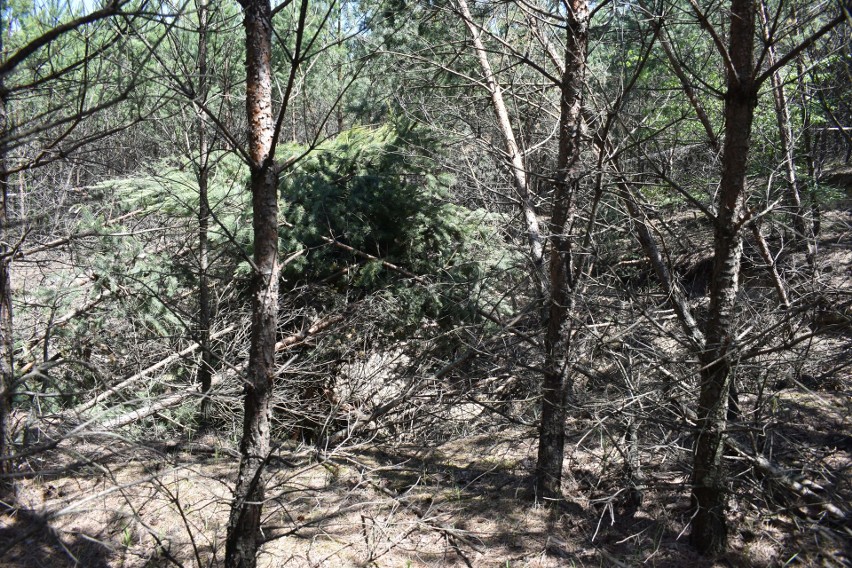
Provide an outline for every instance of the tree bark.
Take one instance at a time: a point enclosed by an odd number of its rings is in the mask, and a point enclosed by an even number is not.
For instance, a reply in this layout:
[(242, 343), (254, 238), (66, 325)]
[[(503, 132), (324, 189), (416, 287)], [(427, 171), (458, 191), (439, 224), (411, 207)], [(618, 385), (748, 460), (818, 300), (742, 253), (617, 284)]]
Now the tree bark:
[[(0, 455), (9, 454), (11, 447), (11, 404), (13, 395), (14, 375), (14, 363), (13, 354), (14, 348), (12, 315), (11, 268), (12, 257), (8, 254), (9, 250), (7, 230), (8, 222), (8, 174), (5, 148), (0, 148), (0, 211)], [(2, 76), (0, 76), (0, 138), (6, 138), (8, 127), (8, 121), (6, 103), (6, 91)], [(0, 463), (0, 474), (7, 472), (11, 462), (3, 459)], [(2, 51), (2, 33), (0, 33), (0, 51)]]
[[(11, 433), (11, 415), (14, 381), (14, 350), (11, 278), (11, 267), (12, 257), (9, 253), (8, 236), (8, 197), (9, 177), (7, 163), (7, 149), (5, 145), (0, 145), (0, 457), (11, 453), (12, 444)], [(8, 93), (5, 83), (5, 73), (0, 73), (0, 139), (7, 140), (9, 132), (8, 107), (7, 109)], [(0, 474), (8, 472), (12, 465), (11, 461), (3, 459), (0, 463)], [(4, 52), (4, 43), (5, 35), (2, 30), (4, 22), (0, 16), (0, 53)]]
[(753, 51), (755, 27), (755, 0), (732, 0), (728, 55), (731, 65), (727, 72), (727, 91), (725, 101), (725, 138), (722, 152), (722, 173), (718, 199), (714, 238), (714, 265), (710, 293), (709, 315), (705, 333), (706, 345), (701, 354), (700, 389), (692, 485), (692, 502), (696, 512), (692, 522), (691, 542), (701, 553), (711, 555), (724, 551), (727, 546), (726, 503), (728, 497), (725, 470), (722, 462), (729, 396), (735, 353), (734, 311), (738, 289), (742, 248), (742, 230), (745, 220), (746, 177), (751, 130), (757, 97), (757, 87), (754, 75)]
[(698, 350), (704, 349), (705, 339), (694, 316), (686, 294), (677, 279), (673, 276), (668, 268), (651, 231), (644, 212), (638, 204), (635, 194), (625, 182), (619, 181), (619, 187), (623, 194), (623, 199), (629, 214), (635, 225), (639, 242), (656, 275), (659, 282), (670, 301), (680, 322), (692, 345)]
[[(814, 160), (814, 142), (812, 137), (810, 103), (811, 97), (809, 84), (805, 80), (807, 73), (803, 55), (799, 53), (796, 58), (799, 111), (801, 118), (801, 128), (803, 149), (800, 154), (804, 159), (807, 175), (811, 181), (816, 177), (816, 170)], [(815, 189), (817, 185), (810, 183), (809, 197), (811, 204), (811, 226), (813, 231), (814, 243), (820, 234), (820, 208)], [(793, 16), (793, 22), (799, 36), (799, 27), (797, 14), (794, 9)]]
[(782, 280), (777, 268), (777, 264), (775, 258), (771, 253), (769, 246), (761, 230), (761, 226), (754, 221), (751, 225), (751, 230), (758, 248), (758, 250), (766, 265), (780, 301), (785, 308), (790, 308), (791, 304)]
[(270, 451), (269, 409), (275, 371), (275, 346), (278, 310), (278, 287), (280, 266), (278, 260), (278, 219), (277, 176), (273, 163), (274, 126), (272, 110), (272, 92), (271, 49), (272, 31), (270, 0), (243, 0), (247, 74), (246, 97), (249, 137), (254, 246), (254, 270), (252, 288), (252, 309), (249, 363), (245, 380), (244, 418), (243, 433), (240, 449), (241, 459), (228, 526), (225, 563), (228, 568), (255, 568), (261, 515), (265, 491), (264, 465)]
[[(780, 72), (776, 70), (770, 76), (781, 150), (783, 155), (785, 176), (788, 184), (787, 201), (797, 244), (806, 250), (808, 264), (812, 267), (815, 260), (816, 250), (816, 245), (812, 223), (806, 213), (806, 209), (802, 203), (800, 185), (796, 169), (795, 150), (788, 102)], [(759, 12), (765, 41), (767, 42), (767, 62), (769, 66), (775, 66), (777, 59), (775, 49), (770, 36), (767, 8), (765, 2), (761, 2)]]
[(459, 10), (470, 33), (479, 64), (490, 96), (494, 113), (505, 144), (509, 159), (513, 182), (521, 203), (532, 258), (540, 285), (544, 285), (545, 281), (541, 272), (543, 268), (543, 241), (538, 220), (529, 190), (528, 177), (524, 157), (517, 142), (504, 99), (501, 87), (494, 74), (487, 56), (487, 52), (482, 42), (480, 29), (473, 22), (466, 0), (457, 0)]
[[(199, 229), (199, 297), (198, 340), (200, 344), (201, 354), (198, 371), (198, 381), (200, 385), (202, 394), (207, 394), (210, 388), (214, 361), (211, 347), (210, 334), (212, 315), (211, 297), (208, 274), (209, 270), (209, 243), (208, 236), (210, 213), (209, 203), (207, 194), (209, 169), (206, 164), (198, 171), (199, 193)], [(201, 400), (200, 415), (202, 424), (207, 423), (210, 412), (210, 400), (206, 397)]]
[[(197, 374), (202, 394), (206, 395), (210, 389), (213, 372), (213, 359), (210, 341), (210, 331), (212, 315), (211, 299), (208, 274), (209, 268), (209, 225), (211, 213), (208, 196), (209, 174), (209, 143), (207, 135), (207, 126), (202, 106), (196, 106), (199, 155), (197, 169), (197, 177), (199, 193), (198, 228), (199, 265), (198, 270), (199, 300), (198, 329), (198, 341), (200, 345), (201, 355)], [(209, 8), (207, 0), (197, 0), (198, 28), (198, 54), (197, 58), (198, 92), (202, 104), (206, 104), (209, 89), (207, 73), (207, 43)], [(209, 398), (203, 397), (200, 407), (200, 423), (205, 426), (208, 421), (211, 406)]]
[(568, 392), (569, 366), (567, 361), (572, 332), (572, 321), (568, 316), (573, 305), (576, 286), (572, 253), (572, 228), (575, 212), (575, 196), (580, 180), (579, 166), (581, 147), (582, 105), (588, 37), (589, 12), (587, 0), (570, 0), (566, 17), (567, 31), (565, 64), (561, 82), (559, 148), (552, 214), (550, 228), (552, 249), (549, 261), (549, 285), (550, 293), (545, 341), (545, 366), (542, 396), (542, 408), (537, 465), (536, 492), (538, 497), (547, 500), (558, 500), (562, 498), (561, 485), (564, 452), (564, 428)]

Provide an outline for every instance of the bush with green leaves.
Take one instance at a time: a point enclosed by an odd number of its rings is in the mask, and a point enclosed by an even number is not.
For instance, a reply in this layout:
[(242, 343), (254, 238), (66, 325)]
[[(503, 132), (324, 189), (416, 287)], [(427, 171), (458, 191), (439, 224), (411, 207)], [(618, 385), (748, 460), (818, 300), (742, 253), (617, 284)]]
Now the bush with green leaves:
[[(192, 336), (197, 293), (198, 187), (194, 172), (188, 161), (175, 159), (158, 163), (151, 173), (107, 181), (81, 191), (79, 201), (69, 206), (65, 222), (69, 233), (76, 236), (67, 243), (67, 254), (50, 251), (36, 260), (46, 263), (41, 273), (32, 272), (29, 284), (16, 298), (21, 331), (16, 343), (21, 360), (45, 358), (42, 352), (52, 355), (61, 354), (67, 359), (61, 370), (52, 371), (50, 387), (61, 393), (82, 393), (103, 383), (105, 377), (129, 375), (177, 349), (185, 347), (187, 338)], [(246, 169), (236, 156), (223, 153), (210, 160), (215, 166), (211, 176), (209, 196), (216, 218), (209, 231), (213, 262), (210, 274), (218, 301), (227, 297), (242, 250), (251, 237), (250, 200), (245, 187)], [(37, 340), (43, 329), (49, 330), (49, 349)], [(76, 404), (77, 395), (62, 398), (63, 403)]]
[[(448, 188), (453, 181), (447, 175), (433, 174), (431, 161), (422, 153), (417, 152), (414, 145), (421, 141), (421, 134), (409, 127), (398, 128), (386, 125), (379, 128), (356, 127), (319, 146), (281, 178), (282, 212), (290, 225), (281, 233), (284, 251), (298, 244), (314, 249), (326, 243), (321, 237), (331, 238), (390, 262), (401, 264), (414, 271), (429, 272), (460, 239), (459, 230), (455, 225), (453, 208), (446, 200)], [(313, 251), (309, 262), (302, 262), (297, 269), (312, 271), (321, 276), (333, 270), (334, 258), (342, 257), (338, 249), (322, 249)], [(298, 152), (300, 147), (286, 147), (287, 152)]]
[[(284, 147), (286, 153), (306, 156), (283, 175), (281, 181), (282, 215), (285, 221), (280, 232), (282, 255), (305, 249), (305, 253), (285, 267), (283, 278), (291, 283), (335, 280), (353, 292), (389, 294), (403, 301), (410, 312), (401, 319), (416, 319), (416, 312), (440, 318), (450, 315), (447, 310), (470, 312), (475, 296), (470, 289), (479, 285), (489, 267), (487, 257), (492, 256), (491, 268), (500, 263), (499, 242), (490, 217), (482, 211), (473, 211), (451, 203), (448, 198), (453, 177), (438, 172), (426, 149), (438, 146), (426, 133), (410, 125), (387, 124), (377, 128), (357, 127), (343, 133), (310, 151), (298, 146)], [(410, 289), (404, 282), (410, 280), (388, 268), (383, 262), (371, 260), (333, 244), (332, 240), (421, 276), (431, 284)]]
[[(387, 125), (377, 128), (357, 127), (311, 149), (291, 145), (280, 147), (280, 156), (303, 156), (281, 176), (281, 257), (302, 253), (282, 271), (282, 313), (305, 314), (346, 310), (353, 302), (359, 302), (358, 316), (351, 322), (373, 347), (414, 334), (422, 339), (446, 337), (431, 347), (452, 343), (449, 331), (460, 321), (481, 321), (481, 311), (493, 312), (505, 290), (508, 272), (523, 264), (498, 236), (498, 221), (486, 211), (465, 208), (449, 201), (453, 178), (439, 172), (429, 154), (439, 146), (424, 133), (408, 125)], [(153, 172), (103, 183), (89, 191), (98, 197), (80, 209), (77, 230), (96, 234), (75, 246), (87, 245), (81, 273), (93, 278), (93, 293), (114, 292), (106, 301), (109, 305), (61, 331), (58, 339), (69, 347), (92, 342), (92, 333), (122, 332), (107, 343), (115, 357), (101, 372), (123, 374), (126, 367), (142, 368), (159, 354), (164, 340), (176, 348), (192, 330), (195, 305), (198, 189), (192, 164), (182, 159), (160, 162)], [(218, 294), (225, 285), (238, 293), (234, 299), (245, 303), (249, 287), (251, 244), (251, 212), (248, 169), (235, 154), (223, 153), (214, 157), (208, 195), (215, 218), (209, 229), (212, 265), (210, 273)], [(321, 362), (340, 358), (333, 336), (324, 347), (317, 345), (311, 359)], [(218, 317), (232, 319), (240, 303), (220, 306)], [(151, 348), (134, 350), (140, 360), (126, 360), (132, 344)], [(104, 218), (121, 218), (122, 222), (105, 224)], [(329, 240), (353, 248), (356, 252), (331, 244)], [(79, 383), (91, 386), (91, 376)], [(301, 311), (306, 304), (316, 309)]]

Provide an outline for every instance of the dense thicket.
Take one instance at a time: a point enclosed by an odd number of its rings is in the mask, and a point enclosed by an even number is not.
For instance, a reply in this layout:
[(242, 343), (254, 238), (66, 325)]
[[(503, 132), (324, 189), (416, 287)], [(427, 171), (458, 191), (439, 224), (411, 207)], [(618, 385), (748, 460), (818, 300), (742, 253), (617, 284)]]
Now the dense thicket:
[[(533, 556), (485, 552), (474, 529), (432, 519), (447, 486), (479, 496), (511, 486), (513, 502), (531, 512), (545, 504), (548, 531), (579, 544), (543, 544), (541, 559), (612, 564), (640, 561), (617, 547), (631, 538), (676, 564), (694, 561), (673, 542), (687, 532), (698, 553), (760, 565), (849, 561), (850, 451), (842, 401), (850, 376), (849, 212), (852, 146), (850, 11), (844, 2), (780, 0), (589, 2), (365, 2), (240, 0), (236, 2), (124, 0), (76, 4), (49, 1), (0, 3), (0, 475), (7, 518), (22, 510), (46, 527), (84, 506), (85, 499), (26, 501), (41, 480), (74, 478), (96, 467), (125, 501), (124, 527), (138, 526), (141, 536), (88, 535), (112, 543), (111, 563), (133, 549), (150, 564), (253, 566), (281, 540), (302, 537), (327, 522), (389, 499), (417, 520), (410, 532), (369, 532), (362, 514), (357, 561), (370, 566), (412, 544), (413, 534), (436, 532), (458, 561), (534, 564)], [(223, 480), (230, 492), (215, 498), (228, 518), (198, 527), (192, 516), (205, 508), (182, 497), (162, 470), (164, 448), (184, 448), (198, 440), (199, 450), (234, 456), (207, 479)], [(437, 448), (480, 438), (511, 445), (512, 459), (493, 456), (493, 469), (459, 466)], [(127, 487), (149, 483), (180, 520), (181, 539), (154, 528)], [(783, 541), (765, 564), (748, 544), (775, 520), (821, 535), (816, 545)], [(16, 551), (22, 539), (0, 533), (0, 552), (21, 565), (38, 561)], [(144, 471), (129, 480), (110, 455), (137, 452)], [(318, 561), (309, 553), (291, 552), (293, 565), (348, 562), (339, 550)], [(318, 468), (328, 473), (324, 488), (299, 476)], [(820, 435), (790, 428), (793, 411)], [(311, 499), (323, 513), (290, 514)], [(509, 479), (503, 485), (483, 487), (495, 470)], [(594, 541), (610, 529), (611, 549)], [(414, 446), (418, 457), (398, 457)]]

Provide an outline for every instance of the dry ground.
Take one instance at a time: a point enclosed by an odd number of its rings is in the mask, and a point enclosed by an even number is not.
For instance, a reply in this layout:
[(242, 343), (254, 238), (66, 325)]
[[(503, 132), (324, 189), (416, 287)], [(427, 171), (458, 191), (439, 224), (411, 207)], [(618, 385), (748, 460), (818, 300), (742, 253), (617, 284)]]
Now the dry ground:
[[(541, 567), (580, 566), (845, 566), (851, 559), (849, 523), (828, 523), (817, 506), (791, 512), (800, 504), (768, 502), (758, 477), (740, 485), (732, 504), (732, 552), (715, 563), (696, 557), (687, 544), (688, 504), (687, 475), (676, 448), (644, 455), (644, 501), (638, 509), (625, 506), (618, 460), (591, 417), (575, 417), (569, 425), (571, 451), (565, 464), (567, 502), (556, 510), (535, 504), (531, 493), (535, 446), (534, 430), (518, 426), (491, 433), (470, 435), (430, 447), (401, 444), (367, 444), (328, 454), (321, 462), (315, 452), (288, 446), (270, 466), (269, 499), (265, 511), (262, 566), (412, 566), (518, 566)], [(0, 559), (7, 568), (81, 566), (101, 567), (210, 566), (222, 559), (230, 487), (237, 463), (230, 445), (209, 436), (191, 442), (132, 444), (113, 436), (93, 436), (70, 447), (33, 458), (66, 469), (62, 474), (19, 478), (13, 503), (0, 518)], [(825, 472), (820, 482), (830, 499), (849, 499), (852, 446), (849, 392), (808, 392), (786, 388), (777, 400), (787, 427), (780, 432), (793, 449), (798, 442), (808, 440), (809, 454), (796, 453), (796, 459), (810, 459), (807, 470)]]

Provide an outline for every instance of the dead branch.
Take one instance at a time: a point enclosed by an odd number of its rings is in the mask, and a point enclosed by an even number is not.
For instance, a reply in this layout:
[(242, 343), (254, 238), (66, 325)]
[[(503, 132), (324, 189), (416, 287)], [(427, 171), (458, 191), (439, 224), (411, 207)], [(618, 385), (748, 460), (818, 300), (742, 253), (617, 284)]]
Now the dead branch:
[[(173, 363), (197, 351), (200, 347), (200, 343), (194, 343), (187, 348), (168, 357), (129, 377), (116, 385), (85, 402), (61, 414), (66, 415), (78, 415), (92, 408), (122, 390), (148, 376), (155, 372), (168, 367)], [(213, 340), (223, 337), (234, 330), (236, 326), (230, 326), (218, 332), (211, 335), (210, 339)]]
[[(733, 438), (727, 437), (724, 443), (727, 447), (748, 461), (762, 474), (786, 490), (799, 496), (809, 505), (817, 507), (823, 510), (836, 521), (844, 522), (847, 518), (847, 514), (837, 506), (827, 501), (825, 497), (818, 494), (804, 484), (794, 479), (781, 468), (763, 456), (751, 454), (745, 447)], [(815, 487), (820, 487), (816, 484), (808, 483)]]
[[(825, 497), (818, 494), (804, 484), (794, 479), (779, 466), (773, 463), (764, 456), (752, 454), (746, 447), (736, 440), (729, 436), (724, 437), (724, 446), (749, 462), (759, 472), (785, 490), (803, 499), (807, 504), (821, 509), (837, 522), (845, 522), (848, 517), (847, 513), (834, 504), (827, 501)], [(696, 416), (691, 409), (683, 409), (687, 411), (685, 417), (690, 426), (696, 427), (697, 423)], [(820, 487), (816, 484), (808, 483), (815, 487)], [(796, 511), (807, 517), (802, 511)]]

